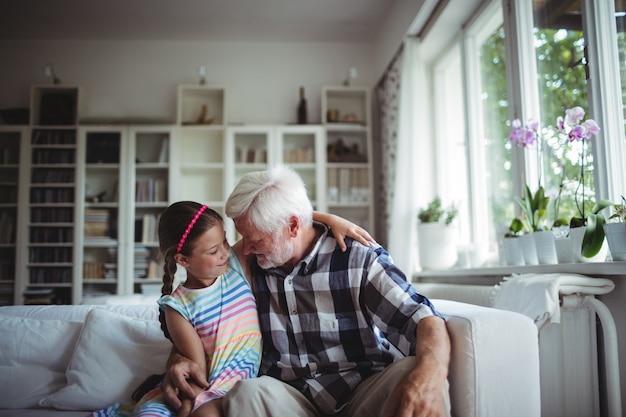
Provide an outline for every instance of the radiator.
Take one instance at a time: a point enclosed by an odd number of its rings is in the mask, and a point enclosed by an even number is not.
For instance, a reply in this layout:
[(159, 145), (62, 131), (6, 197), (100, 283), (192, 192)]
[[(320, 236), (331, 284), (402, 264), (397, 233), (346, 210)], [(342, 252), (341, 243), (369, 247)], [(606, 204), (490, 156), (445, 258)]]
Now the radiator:
[[(614, 321), (607, 307), (591, 294), (559, 294), (560, 308), (560, 323), (546, 324), (540, 329), (539, 337), (541, 399), (542, 417), (597, 417), (604, 415), (611, 417), (622, 417), (619, 371), (617, 335)], [(417, 290), (429, 298), (440, 298), (488, 306), (492, 306), (494, 286), (433, 283), (415, 283)], [(599, 364), (598, 343), (598, 334), (602, 335), (604, 363)], [(606, 379), (602, 381), (606, 392), (605, 403), (600, 400), (600, 379), (601, 375)], [(598, 322), (602, 328), (600, 332), (596, 327)], [(601, 365), (603, 372), (598, 372)]]
[[(621, 406), (617, 338), (615, 324), (611, 315), (605, 305), (591, 295), (561, 295), (561, 323), (544, 326), (539, 333), (542, 417), (590, 417), (601, 416), (599, 378), (598, 366), (602, 365), (606, 381), (606, 412), (609, 417), (621, 417)], [(598, 342), (596, 325), (598, 321), (602, 327), (604, 354), (604, 364), (598, 364)]]

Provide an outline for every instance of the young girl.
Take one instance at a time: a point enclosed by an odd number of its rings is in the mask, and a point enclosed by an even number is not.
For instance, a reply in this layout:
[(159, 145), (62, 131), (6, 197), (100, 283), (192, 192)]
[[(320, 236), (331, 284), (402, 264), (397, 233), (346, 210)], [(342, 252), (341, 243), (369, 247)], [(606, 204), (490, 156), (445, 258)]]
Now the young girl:
[[(259, 368), (262, 344), (255, 301), (238, 258), (226, 240), (222, 217), (204, 204), (185, 201), (172, 204), (160, 217), (158, 232), (161, 253), (165, 262), (162, 292), (163, 296), (158, 302), (165, 315), (167, 330), (176, 349), (182, 354), (197, 363), (208, 376), (209, 386), (206, 390), (197, 386), (194, 404), (184, 400), (180, 412), (184, 416), (190, 411), (194, 417), (221, 417), (221, 399), (238, 380), (256, 376)], [(170, 416), (174, 414), (164, 402), (161, 391), (158, 387), (142, 397), (135, 409), (134, 416)], [(172, 288), (177, 265), (184, 267), (187, 273), (186, 281), (172, 292)]]
[[(183, 399), (181, 408), (176, 412), (166, 405), (160, 384), (143, 395), (136, 404), (118, 404), (92, 414), (94, 416), (180, 416), (207, 417), (222, 416), (221, 399), (238, 380), (257, 376), (261, 354), (261, 337), (255, 300), (249, 285), (251, 256), (244, 255), (242, 240), (230, 247), (225, 236), (223, 221), (219, 214), (205, 205), (189, 201), (183, 201), (171, 204), (160, 217), (158, 229), (160, 251), (165, 263), (163, 279), (162, 296), (158, 303), (165, 316), (166, 332), (179, 352), (199, 365), (207, 376), (209, 387), (205, 389), (195, 386), (195, 401)], [(351, 236), (365, 244), (373, 239), (363, 229), (339, 217), (315, 212), (314, 218), (332, 226), (337, 239), (343, 244), (344, 236)], [(174, 289), (173, 283), (178, 264), (186, 269), (187, 277), (185, 283)]]

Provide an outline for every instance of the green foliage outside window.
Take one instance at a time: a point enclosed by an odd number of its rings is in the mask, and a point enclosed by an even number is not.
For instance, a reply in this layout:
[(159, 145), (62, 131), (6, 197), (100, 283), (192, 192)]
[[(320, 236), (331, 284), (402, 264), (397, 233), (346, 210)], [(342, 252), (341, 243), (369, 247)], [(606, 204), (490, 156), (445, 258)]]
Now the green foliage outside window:
[[(581, 31), (546, 29), (536, 29), (535, 34), (539, 95), (541, 99), (540, 130), (542, 147), (543, 170), (542, 184), (553, 202), (562, 186), (559, 202), (559, 216), (568, 218), (578, 213), (574, 199), (574, 193), (580, 178), (580, 156), (577, 149), (564, 141), (562, 136), (548, 130), (545, 126), (555, 126), (557, 117), (563, 115), (566, 109), (576, 106), (588, 109), (584, 57), (584, 39)], [(498, 225), (507, 224), (514, 215), (514, 197), (512, 192), (511, 155), (508, 137), (510, 132), (507, 96), (506, 92), (505, 47), (504, 31), (502, 26), (481, 47), (481, 62), (483, 86), (482, 96), (484, 120), (485, 146), (490, 147), (487, 165), (490, 194), (490, 206), (492, 222)], [(585, 191), (589, 211), (595, 202), (592, 148), (593, 140), (586, 152)], [(620, 36), (624, 46), (626, 41)]]

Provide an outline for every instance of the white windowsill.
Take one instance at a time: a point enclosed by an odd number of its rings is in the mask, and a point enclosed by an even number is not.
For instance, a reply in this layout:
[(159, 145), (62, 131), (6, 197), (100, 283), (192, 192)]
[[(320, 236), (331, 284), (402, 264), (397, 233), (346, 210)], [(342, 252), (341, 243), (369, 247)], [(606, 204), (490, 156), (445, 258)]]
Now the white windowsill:
[(421, 271), (413, 273), (413, 281), (418, 282), (423, 278), (481, 277), (490, 278), (497, 276), (503, 276), (510, 275), (514, 273), (520, 274), (527, 273), (574, 273), (592, 276), (622, 276), (626, 277), (626, 261), (616, 261), (614, 262), (575, 263), (548, 265), (518, 266), (493, 266), (477, 268), (461, 269), (453, 269), (434, 271)]

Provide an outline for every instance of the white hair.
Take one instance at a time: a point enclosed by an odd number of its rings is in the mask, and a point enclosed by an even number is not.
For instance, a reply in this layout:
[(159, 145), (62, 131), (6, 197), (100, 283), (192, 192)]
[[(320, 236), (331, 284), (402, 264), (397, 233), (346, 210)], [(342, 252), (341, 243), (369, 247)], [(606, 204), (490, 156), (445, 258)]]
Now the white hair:
[(312, 206), (307, 194), (305, 184), (299, 175), (292, 169), (282, 165), (278, 165), (267, 171), (252, 172), (243, 176), (230, 195), (226, 203), (225, 211), (227, 216), (235, 220), (241, 217), (245, 217), (247, 221), (251, 222), (258, 230), (274, 234), (278, 232), (292, 216), (298, 216), (302, 225), (312, 225)]

